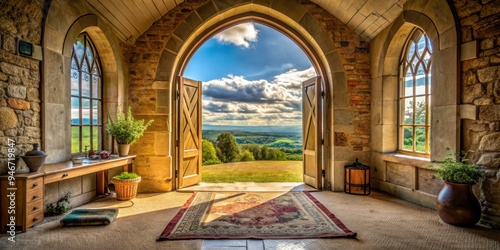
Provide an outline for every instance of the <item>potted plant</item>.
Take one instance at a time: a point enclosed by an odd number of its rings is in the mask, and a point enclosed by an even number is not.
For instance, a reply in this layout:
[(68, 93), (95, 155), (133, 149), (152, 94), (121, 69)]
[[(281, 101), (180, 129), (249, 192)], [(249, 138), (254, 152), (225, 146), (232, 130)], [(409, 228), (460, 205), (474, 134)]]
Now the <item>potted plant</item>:
[(136, 120), (132, 115), (131, 107), (129, 105), (128, 110), (127, 115), (126, 115), (120, 111), (118, 111), (116, 122), (113, 122), (109, 113), (108, 114), (108, 133), (115, 138), (118, 144), (118, 151), (120, 156), (127, 156), (131, 144), (135, 143), (144, 133), (147, 128), (151, 125), (154, 120), (151, 120), (145, 124), (144, 120)]
[(436, 208), (439, 216), (445, 222), (457, 226), (462, 226), (466, 227), (473, 226), (480, 220), (481, 214), (481, 207), (478, 200), (472, 190), (472, 186), (478, 182), (485, 174), (483, 170), (478, 165), (469, 163), (466, 156), (469, 151), (460, 153), (451, 152), (446, 155), (442, 161), (434, 162), (440, 167), (430, 167), (436, 171), (436, 176), (444, 181), (444, 186), (438, 195)]
[(121, 174), (115, 176), (111, 179), (111, 183), (113, 183), (114, 184), (116, 196), (117, 200), (121, 200), (123, 201), (130, 200), (136, 197), (138, 184), (141, 180), (141, 177), (135, 173), (122, 172)]

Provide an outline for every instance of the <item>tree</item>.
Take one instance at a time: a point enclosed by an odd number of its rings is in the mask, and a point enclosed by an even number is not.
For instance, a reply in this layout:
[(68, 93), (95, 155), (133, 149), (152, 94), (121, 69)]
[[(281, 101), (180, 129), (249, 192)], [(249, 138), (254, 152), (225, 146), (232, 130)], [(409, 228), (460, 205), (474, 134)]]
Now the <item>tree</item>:
[(205, 165), (216, 164), (221, 163), (221, 162), (217, 156), (216, 152), (215, 147), (212, 142), (204, 139), (202, 141), (202, 164)]
[(240, 159), (238, 160), (243, 162), (246, 161), (253, 161), (255, 160), (253, 154), (248, 150), (244, 150), (241, 155)]
[(217, 148), (221, 149), (220, 150), (220, 154), (219, 157), (221, 161), (225, 163), (229, 162), (233, 162), (238, 160), (240, 155), (240, 149), (238, 144), (237, 143), (235, 138), (228, 132), (222, 132), (217, 138)]

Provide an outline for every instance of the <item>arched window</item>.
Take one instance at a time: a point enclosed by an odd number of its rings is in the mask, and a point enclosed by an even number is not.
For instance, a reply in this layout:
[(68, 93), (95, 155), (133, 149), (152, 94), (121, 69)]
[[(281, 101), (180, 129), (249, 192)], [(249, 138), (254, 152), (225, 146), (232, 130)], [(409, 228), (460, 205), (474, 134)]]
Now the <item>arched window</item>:
[(431, 89), (431, 79), (432, 45), (427, 35), (421, 30), (416, 28), (409, 37), (404, 48), (400, 61), (399, 113), (399, 150), (406, 153), (430, 154), (430, 133), (431, 129), (430, 125)]
[(87, 33), (82, 33), (77, 38), (74, 44), (71, 59), (71, 153), (79, 153), (84, 151), (85, 147), (89, 149), (98, 149), (102, 148), (102, 69), (96, 49)]

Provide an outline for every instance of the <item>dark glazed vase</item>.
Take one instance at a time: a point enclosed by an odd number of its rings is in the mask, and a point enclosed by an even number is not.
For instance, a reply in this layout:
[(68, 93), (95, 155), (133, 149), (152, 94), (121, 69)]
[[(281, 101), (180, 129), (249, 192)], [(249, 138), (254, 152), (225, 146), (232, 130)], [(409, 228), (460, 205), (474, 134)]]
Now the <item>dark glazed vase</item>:
[(439, 217), (445, 222), (452, 225), (464, 227), (472, 227), (480, 220), (481, 214), (481, 207), (478, 200), (472, 191), (472, 184), (463, 184), (446, 182), (443, 188), (439, 193), (437, 201), (437, 210)]
[(47, 155), (43, 151), (39, 150), (39, 144), (35, 143), (34, 145), (33, 143), (33, 150), (30, 151), (25, 154), (22, 158), (25, 163), (30, 170), (30, 172), (37, 172), (39, 169), (44, 163), (45, 159)]

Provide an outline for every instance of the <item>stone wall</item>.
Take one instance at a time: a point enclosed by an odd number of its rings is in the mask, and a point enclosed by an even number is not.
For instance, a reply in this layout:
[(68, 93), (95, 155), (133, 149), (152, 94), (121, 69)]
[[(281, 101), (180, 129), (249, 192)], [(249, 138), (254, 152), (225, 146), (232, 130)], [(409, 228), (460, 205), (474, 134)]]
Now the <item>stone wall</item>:
[(470, 157), (472, 161), (482, 166), (486, 172), (486, 179), (476, 186), (483, 210), (483, 223), (488, 223), (500, 228), (500, 93), (500, 4), (496, 1), (490, 1), (486, 0), (480, 1), (454, 0), (454, 4), (456, 8), (461, 27), (461, 44), (472, 43), (477, 50), (476, 57), (462, 61), (461, 69), (461, 100), (463, 104), (474, 105), (478, 113), (475, 119), (464, 120), (462, 131), (464, 140), (463, 150), (474, 150), (474, 154)]
[[(17, 53), (17, 41), (22, 40), (37, 45), (41, 45), (42, 23), (44, 15), (44, 7), (45, 1), (0, 1), (0, 8), (0, 173), (5, 173), (7, 169), (7, 152), (9, 139), (15, 141), (16, 155), (20, 156), (32, 149), (32, 143), (41, 143), (40, 116), (40, 70), (41, 62), (31, 58), (22, 56)], [(19, 169), (23, 167), (24, 163), (20, 161)]]
[[(341, 69), (335, 69), (338, 77), (332, 83), (345, 86), (327, 90), (336, 94), (327, 95), (331, 106), (327, 106), (327, 117), (332, 117), (334, 126), (324, 128), (332, 135), (330, 148), (324, 150), (330, 159), (326, 164), (327, 181), (326, 188), (333, 189), (329, 176), (333, 176), (334, 163), (341, 170), (346, 162), (352, 163), (358, 156), (362, 162), (367, 162), (370, 148), (370, 76), (369, 43), (366, 42), (339, 20), (317, 5), (309, 2), (299, 4), (294, 2), (287, 5), (280, 1), (250, 4), (246, 1), (226, 5), (218, 1), (186, 1), (172, 10), (137, 39), (129, 55), (130, 80), (129, 102), (137, 119), (155, 120), (152, 126), (138, 142), (131, 147), (131, 153), (138, 155), (135, 165), (143, 180), (139, 186), (139, 191), (168, 191), (173, 189), (172, 174), (175, 167), (172, 161), (173, 149), (170, 145), (175, 125), (171, 125), (173, 109), (171, 100), (172, 92), (171, 86), (175, 86), (167, 78), (176, 79), (171, 76), (180, 62), (173, 59), (161, 60), (164, 55), (174, 59), (178, 54), (180, 49), (189, 37), (207, 31), (198, 28), (217, 15), (217, 20), (223, 20), (231, 16), (223, 12), (228, 8), (243, 6), (251, 10), (254, 5), (261, 5), (270, 10), (294, 15), (293, 19), (313, 36), (320, 29), (325, 36), (309, 38), (322, 45), (333, 44), (327, 49), (334, 49), (339, 56), (338, 61), (329, 61), (331, 68), (325, 69), (329, 74), (336, 65)], [(307, 23), (302, 24), (301, 15), (308, 17)], [(342, 187), (343, 178), (336, 185)], [(337, 176), (343, 176), (342, 172), (337, 174)]]

